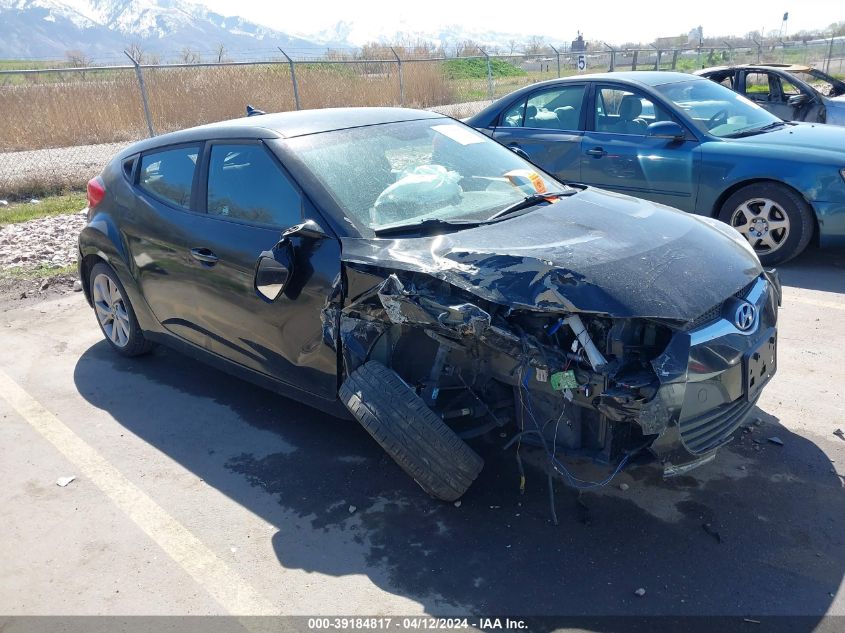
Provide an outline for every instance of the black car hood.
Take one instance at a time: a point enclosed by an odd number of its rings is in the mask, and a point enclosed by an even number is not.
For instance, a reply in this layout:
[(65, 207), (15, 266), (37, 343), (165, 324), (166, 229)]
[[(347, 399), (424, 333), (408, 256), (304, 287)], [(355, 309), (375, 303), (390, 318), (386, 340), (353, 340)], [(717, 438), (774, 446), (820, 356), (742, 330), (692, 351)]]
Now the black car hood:
[(426, 273), (484, 299), (515, 308), (548, 311), (574, 311), (604, 314), (615, 317), (645, 317), (692, 321), (745, 286), (762, 272), (759, 261), (738, 233), (725, 225), (654, 203), (596, 189), (588, 189), (572, 196), (497, 223), (437, 236), (398, 239), (350, 238), (342, 239), (342, 259), (347, 263)]

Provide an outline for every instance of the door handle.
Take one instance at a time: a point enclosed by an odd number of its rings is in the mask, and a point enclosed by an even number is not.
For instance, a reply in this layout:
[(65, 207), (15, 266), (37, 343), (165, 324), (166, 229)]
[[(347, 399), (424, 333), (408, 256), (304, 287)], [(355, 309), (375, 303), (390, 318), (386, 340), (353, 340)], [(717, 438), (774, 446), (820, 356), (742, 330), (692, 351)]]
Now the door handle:
[(517, 143), (512, 143), (508, 145), (509, 149), (519, 156), (527, 160), (531, 160), (529, 156)]
[(587, 154), (596, 157), (602, 157), (608, 153), (600, 147), (596, 147), (586, 151)]
[(191, 257), (198, 261), (206, 264), (213, 265), (217, 263), (219, 259), (213, 252), (206, 248), (191, 248), (190, 253)]

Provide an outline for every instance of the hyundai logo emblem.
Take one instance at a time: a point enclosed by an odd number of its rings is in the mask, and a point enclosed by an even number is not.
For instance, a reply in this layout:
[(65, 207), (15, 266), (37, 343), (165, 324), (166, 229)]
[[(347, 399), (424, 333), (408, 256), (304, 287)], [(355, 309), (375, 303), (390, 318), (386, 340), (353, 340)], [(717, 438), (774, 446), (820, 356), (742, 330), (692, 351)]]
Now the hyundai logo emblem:
[(736, 309), (734, 315), (734, 323), (737, 328), (742, 331), (747, 331), (755, 324), (756, 312), (755, 306), (748, 302), (742, 302)]

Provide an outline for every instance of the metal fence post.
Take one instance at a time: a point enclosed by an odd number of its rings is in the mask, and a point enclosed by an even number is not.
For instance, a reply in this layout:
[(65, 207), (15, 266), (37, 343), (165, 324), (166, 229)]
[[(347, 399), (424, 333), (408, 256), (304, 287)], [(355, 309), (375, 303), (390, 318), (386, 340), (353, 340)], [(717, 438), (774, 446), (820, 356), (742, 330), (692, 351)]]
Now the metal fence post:
[(831, 35), (830, 43), (826, 62), (825, 67), (825, 72), (830, 73), (830, 67), (832, 59), (833, 52), (834, 36), (834, 32), (832, 32)]
[(610, 50), (610, 64), (607, 72), (614, 72), (615, 68), (615, 58), (616, 50), (610, 46), (606, 43), (602, 42), (602, 44)]
[(493, 101), (493, 86), (492, 69), (491, 65), (490, 56), (483, 49), (479, 49), (486, 58), (487, 71), (488, 87), (488, 100)]
[(633, 51), (632, 62), (632, 71), (636, 71), (637, 69), (638, 57), (639, 50), (635, 50)]
[(151, 137), (155, 136), (153, 125), (150, 112), (147, 93), (142, 70), (139, 62), (126, 51), (124, 51), (125, 55), (132, 61), (136, 75), (142, 99), (143, 108), (150, 138)]
[(557, 73), (557, 77), (560, 78), (561, 77), (560, 54), (558, 50), (553, 46), (549, 44), (549, 48), (555, 53), (556, 59)]
[(390, 48), (395, 58), (398, 66), (399, 85), (400, 101), (400, 105), (404, 107), (405, 105), (405, 88), (403, 70), (402, 60), (393, 47)]
[(657, 52), (656, 53), (656, 58), (653, 70), (657, 71), (659, 70), (660, 60), (660, 56), (661, 50), (657, 47), (652, 44), (651, 45), (653, 49), (654, 47)]
[(673, 71), (676, 70), (677, 66), (677, 61), (679, 53), (679, 49), (673, 49), (672, 63), (671, 68)]
[(298, 84), (296, 76), (295, 71), (294, 61), (279, 47), (279, 49), (282, 54), (287, 60), (289, 65), (292, 81), (296, 111), (301, 109), (299, 93)]
[(729, 52), (729, 58), (728, 60), (730, 65), (734, 64), (733, 63), (733, 46), (728, 42), (723, 40), (723, 44), (728, 48)]

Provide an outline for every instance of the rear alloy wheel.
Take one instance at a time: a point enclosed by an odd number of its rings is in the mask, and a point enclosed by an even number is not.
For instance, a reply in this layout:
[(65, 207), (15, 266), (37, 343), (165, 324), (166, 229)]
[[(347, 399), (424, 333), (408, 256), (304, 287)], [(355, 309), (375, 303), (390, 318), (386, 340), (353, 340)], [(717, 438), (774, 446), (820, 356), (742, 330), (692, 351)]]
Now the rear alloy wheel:
[(144, 338), (136, 319), (134, 312), (122, 286), (111, 268), (102, 262), (93, 267), (89, 280), (92, 300), (96, 316), (101, 329), (111, 347), (120, 354), (127, 356), (136, 356), (150, 351), (152, 344)]
[(757, 183), (741, 188), (726, 200), (719, 215), (720, 220), (732, 226), (746, 238), (764, 265), (780, 264), (796, 256), (806, 248), (813, 234), (812, 211), (801, 196), (787, 187), (774, 183)]

